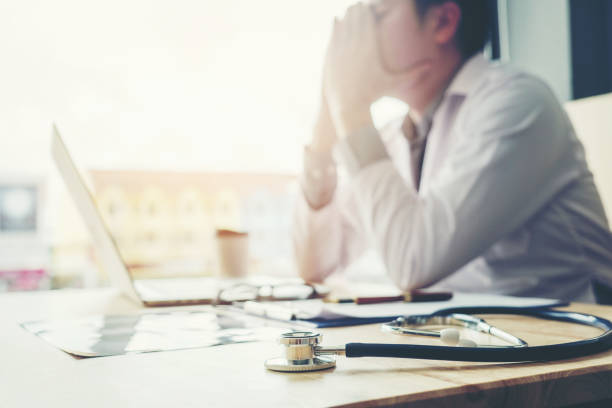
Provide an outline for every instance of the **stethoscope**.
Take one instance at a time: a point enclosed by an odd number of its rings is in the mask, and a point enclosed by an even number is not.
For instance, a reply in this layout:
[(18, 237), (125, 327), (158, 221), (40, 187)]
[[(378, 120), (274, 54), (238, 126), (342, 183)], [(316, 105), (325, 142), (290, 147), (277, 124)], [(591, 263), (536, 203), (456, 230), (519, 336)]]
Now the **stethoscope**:
[[(336, 356), (342, 355), (348, 357), (387, 357), (438, 360), (482, 362), (512, 362), (553, 361), (580, 357), (595, 354), (612, 348), (612, 322), (593, 315), (539, 308), (492, 307), (447, 308), (430, 315), (420, 315), (401, 317), (382, 325), (382, 330), (396, 334), (412, 334), (438, 337), (447, 345), (441, 346), (405, 344), (349, 343), (343, 346), (327, 347), (320, 345), (322, 337), (319, 333), (308, 331), (295, 331), (282, 334), (278, 342), (284, 346), (285, 356), (267, 360), (264, 365), (270, 370), (285, 372), (302, 372), (319, 370), (336, 367)], [(525, 341), (489, 324), (484, 320), (470, 314), (515, 314), (584, 325), (603, 329), (603, 334), (589, 339), (565, 343), (539, 346), (529, 346)], [(422, 329), (426, 326), (452, 326), (465, 328), (492, 335), (508, 344), (499, 346), (495, 345), (480, 346), (471, 340), (460, 338), (459, 330), (452, 328), (439, 331)]]

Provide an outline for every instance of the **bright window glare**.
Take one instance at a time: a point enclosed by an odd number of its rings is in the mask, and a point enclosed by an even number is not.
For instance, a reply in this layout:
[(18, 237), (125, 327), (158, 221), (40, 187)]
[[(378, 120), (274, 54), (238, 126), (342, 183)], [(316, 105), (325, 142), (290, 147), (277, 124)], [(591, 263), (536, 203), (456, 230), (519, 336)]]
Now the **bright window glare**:
[[(221, 1), (199, 0), (107, 0), (100, 2), (77, 0), (26, 0), (0, 2), (0, 49), (3, 58), (0, 85), (0, 181), (28, 180), (45, 187), (40, 198), (41, 222), (36, 228), (42, 232), (34, 238), (40, 261), (31, 249), (24, 249), (30, 256), (16, 255), (14, 261), (25, 261), (48, 270), (48, 246), (52, 247), (51, 275), (65, 270), (80, 273), (90, 264), (89, 235), (51, 160), (49, 145), (52, 123), (56, 123), (77, 163), (85, 170), (132, 170), (185, 171), (212, 177), (210, 172), (297, 174), (301, 168), (302, 145), (309, 140), (320, 100), (322, 64), (334, 16), (341, 15), (352, 0), (225, 0)], [(406, 110), (405, 105), (389, 99), (379, 102), (374, 110), (377, 126)], [(83, 274), (85, 286), (96, 284), (96, 274)], [(6, 256), (0, 256), (0, 270), (6, 266)], [(284, 220), (275, 219), (286, 230)]]
[(0, 126), (2, 141), (0, 152), (0, 170), (40, 172), (49, 164), (48, 141), (52, 121), (56, 122), (81, 164), (98, 168), (135, 168), (297, 172), (300, 164), (300, 147), (309, 137), (319, 101), (322, 62), (333, 16), (341, 14), (351, 0), (283, 0), (165, 1), (109, 0), (101, 2), (61, 0), (51, 2), (26, 0), (0, 4), (0, 47), (3, 53), (3, 74), (0, 78), (2, 120)]

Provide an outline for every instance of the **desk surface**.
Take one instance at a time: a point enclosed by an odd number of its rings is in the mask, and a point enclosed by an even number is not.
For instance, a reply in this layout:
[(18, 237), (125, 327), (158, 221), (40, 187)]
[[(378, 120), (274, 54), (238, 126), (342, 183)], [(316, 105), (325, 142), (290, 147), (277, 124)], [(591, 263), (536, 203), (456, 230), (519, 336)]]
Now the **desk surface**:
[[(410, 406), (561, 406), (612, 398), (612, 352), (574, 360), (550, 363), (508, 364), (463, 363), (416, 360), (368, 358), (340, 359), (334, 370), (300, 374), (285, 374), (266, 371), (262, 361), (280, 353), (279, 345), (272, 343), (249, 343), (199, 349), (78, 360), (58, 350), (20, 327), (17, 322), (41, 319), (76, 317), (105, 313), (138, 313), (140, 308), (111, 289), (100, 289), (0, 295), (0, 407), (148, 407), (256, 406), (277, 407), (364, 406), (370, 407), (406, 404)], [(599, 331), (591, 328), (514, 316), (495, 316), (486, 319), (523, 338), (533, 345), (590, 337)], [(322, 330), (325, 344), (343, 344), (347, 342), (407, 342), (407, 338), (381, 332), (378, 325)], [(571, 309), (595, 314), (612, 319), (612, 307), (576, 304)]]

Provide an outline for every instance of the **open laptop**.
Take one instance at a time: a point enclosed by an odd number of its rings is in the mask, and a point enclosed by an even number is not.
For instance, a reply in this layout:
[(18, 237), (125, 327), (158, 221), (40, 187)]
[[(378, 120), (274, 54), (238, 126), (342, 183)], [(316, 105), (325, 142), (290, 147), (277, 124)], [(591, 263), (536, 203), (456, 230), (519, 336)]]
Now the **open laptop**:
[(111, 284), (119, 289), (129, 298), (146, 306), (168, 306), (202, 304), (209, 304), (215, 301), (220, 290), (241, 283), (250, 283), (256, 285), (270, 285), (291, 281), (296, 284), (296, 279), (277, 279), (270, 277), (257, 276), (243, 279), (225, 279), (201, 277), (193, 278), (159, 279), (134, 280), (121, 256), (118, 248), (98, 209), (93, 196), (84, 181), (69, 153), (57, 127), (53, 125), (51, 149), (54, 160), (76, 205), (82, 216), (91, 234), (103, 268), (107, 271)]

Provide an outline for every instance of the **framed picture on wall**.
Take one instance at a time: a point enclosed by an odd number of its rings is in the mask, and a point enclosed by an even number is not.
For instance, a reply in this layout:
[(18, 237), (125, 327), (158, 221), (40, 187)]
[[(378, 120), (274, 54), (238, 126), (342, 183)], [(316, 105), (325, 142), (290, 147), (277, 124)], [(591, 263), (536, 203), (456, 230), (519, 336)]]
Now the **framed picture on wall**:
[(36, 232), (38, 221), (38, 189), (36, 185), (0, 185), (0, 232), (5, 233)]
[(50, 287), (46, 269), (48, 258), (48, 250), (42, 231), (42, 216), (44, 205), (44, 184), (42, 178), (23, 176), (6, 176), (0, 175), (0, 292), (8, 291), (31, 290), (44, 289)]
[(42, 215), (44, 207), (44, 183), (42, 178), (33, 176), (7, 175), (0, 174), (0, 242), (7, 243), (17, 240), (21, 242), (26, 241), (32, 241), (41, 239), (42, 227)]

